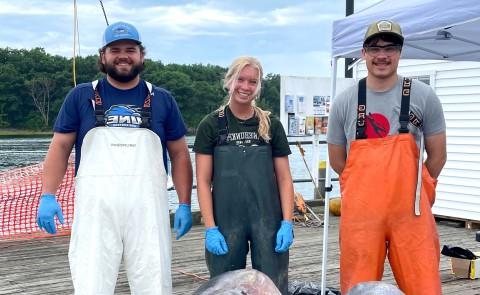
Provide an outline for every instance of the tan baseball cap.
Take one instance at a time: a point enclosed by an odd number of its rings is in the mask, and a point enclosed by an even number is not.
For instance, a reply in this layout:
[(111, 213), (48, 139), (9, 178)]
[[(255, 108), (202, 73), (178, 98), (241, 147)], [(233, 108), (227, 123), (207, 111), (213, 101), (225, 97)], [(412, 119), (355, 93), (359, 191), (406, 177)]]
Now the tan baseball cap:
[(364, 41), (363, 45), (373, 38), (373, 37), (385, 34), (391, 35), (396, 37), (400, 40), (402, 45), (403, 45), (404, 38), (399, 24), (389, 20), (379, 20), (381, 21), (372, 22), (374, 23), (370, 24), (365, 34)]

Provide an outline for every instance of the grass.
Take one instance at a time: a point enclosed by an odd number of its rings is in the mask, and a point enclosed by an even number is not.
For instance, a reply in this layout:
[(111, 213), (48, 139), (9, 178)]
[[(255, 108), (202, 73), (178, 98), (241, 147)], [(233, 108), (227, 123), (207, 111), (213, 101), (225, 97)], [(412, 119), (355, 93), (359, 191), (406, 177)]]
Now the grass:
[(0, 137), (33, 137), (52, 136), (53, 132), (51, 131), (37, 131), (33, 130), (15, 129), (0, 129)]

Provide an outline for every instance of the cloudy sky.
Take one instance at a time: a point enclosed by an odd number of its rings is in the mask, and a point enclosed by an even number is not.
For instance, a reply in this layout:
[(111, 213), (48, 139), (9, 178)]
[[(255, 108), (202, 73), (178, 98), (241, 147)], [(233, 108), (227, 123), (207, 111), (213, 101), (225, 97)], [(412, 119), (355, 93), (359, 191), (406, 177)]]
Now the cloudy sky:
[[(330, 69), (330, 50), (331, 28), (333, 20), (341, 18), (345, 15), (345, 0), (244, 0), (240, 1), (226, 0), (199, 0), (195, 1), (171, 0), (102, 0), (109, 22), (126, 21), (135, 25), (140, 32), (147, 51), (147, 57), (167, 63), (192, 64), (212, 64), (227, 67), (234, 58), (240, 55), (252, 55), (259, 58), (267, 73), (302, 76), (328, 76)], [(0, 0), (0, 47), (23, 48), (43, 47), (48, 53), (71, 57), (73, 53), (73, 0)], [(78, 30), (79, 45), (76, 51), (83, 56), (95, 54), (101, 43), (101, 37), (106, 24), (99, 0), (77, 0)], [(381, 0), (355, 0), (355, 12), (359, 11)]]

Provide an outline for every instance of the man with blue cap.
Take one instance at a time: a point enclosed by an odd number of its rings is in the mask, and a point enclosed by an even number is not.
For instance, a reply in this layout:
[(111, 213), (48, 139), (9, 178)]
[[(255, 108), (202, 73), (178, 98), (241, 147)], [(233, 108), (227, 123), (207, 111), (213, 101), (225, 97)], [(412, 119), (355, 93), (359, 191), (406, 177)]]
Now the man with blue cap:
[(69, 259), (75, 294), (113, 294), (122, 257), (127, 273), (132, 294), (163, 294), (168, 295), (172, 293), (169, 207), (167, 189), (167, 151), (171, 160), (172, 176), (179, 199), (179, 206), (175, 214), (174, 228), (177, 240), (189, 231), (192, 223), (190, 204), (192, 185), (192, 169), (188, 148), (185, 140), (186, 128), (176, 102), (169, 92), (139, 78), (144, 66), (145, 50), (136, 27), (124, 22), (118, 22), (108, 26), (104, 32), (102, 47), (99, 51), (98, 65), (106, 77), (96, 81), (79, 85), (68, 93), (54, 126), (54, 135), (44, 163), (43, 187), (38, 213), (37, 221), (40, 228), (52, 234), (56, 233), (55, 214), (61, 224), (64, 217), (54, 195), (65, 173), (70, 152), (75, 144), (75, 207), (69, 253)]

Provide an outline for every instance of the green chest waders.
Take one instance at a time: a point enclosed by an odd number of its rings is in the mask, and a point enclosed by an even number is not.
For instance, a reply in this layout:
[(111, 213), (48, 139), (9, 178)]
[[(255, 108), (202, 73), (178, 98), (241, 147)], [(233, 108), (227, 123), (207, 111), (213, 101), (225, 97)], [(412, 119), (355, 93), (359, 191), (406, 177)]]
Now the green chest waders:
[(215, 147), (214, 154), (213, 185), (213, 205), (215, 222), (224, 236), (230, 252), (225, 255), (217, 256), (206, 251), (207, 264), (212, 277), (216, 276), (228, 271), (246, 268), (246, 254), (251, 250), (252, 267), (268, 275), (283, 294), (287, 294), (288, 282), (288, 268), (289, 256), (288, 251), (280, 254), (275, 252), (276, 237), (282, 218), (281, 204), (274, 172), (272, 150), (270, 145), (254, 146), (239, 146), (227, 145), (221, 143)]

